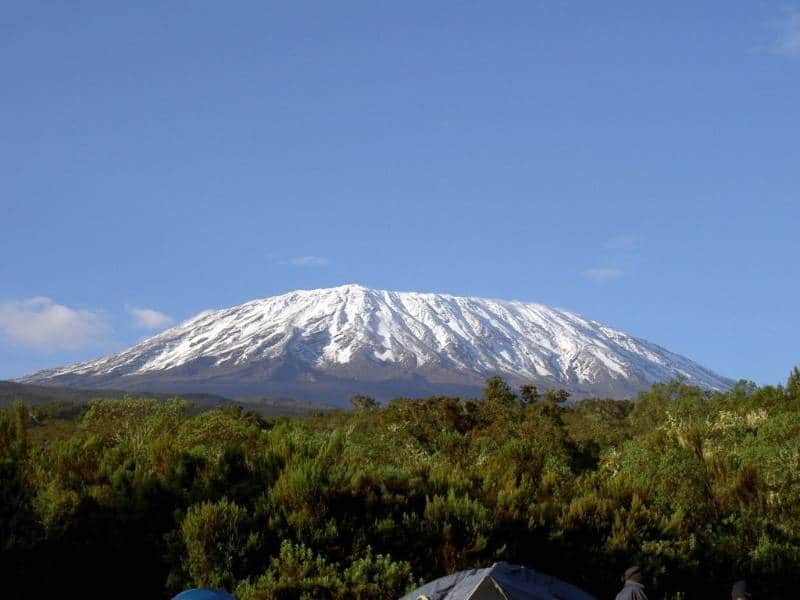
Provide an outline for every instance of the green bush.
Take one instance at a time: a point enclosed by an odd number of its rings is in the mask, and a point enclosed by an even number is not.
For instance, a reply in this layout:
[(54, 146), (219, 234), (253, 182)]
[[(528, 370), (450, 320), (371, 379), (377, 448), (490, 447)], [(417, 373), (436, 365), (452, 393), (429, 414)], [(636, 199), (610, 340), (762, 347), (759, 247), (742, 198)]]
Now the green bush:
[(231, 589), (241, 572), (246, 571), (244, 562), (248, 554), (258, 543), (257, 535), (248, 531), (248, 513), (245, 509), (224, 499), (214, 503), (204, 503), (190, 507), (180, 526), (181, 537), (185, 548), (185, 567), (189, 574), (194, 586)]
[(383, 408), (363, 399), (357, 411), (318, 413), (302, 419), (263, 419), (233, 407), (193, 414), (184, 402), (133, 398), (95, 401), (87, 409), (57, 411), (58, 419), (18, 406), (0, 411), (0, 572), (16, 574), (4, 598), (46, 597), (72, 587), (89, 589), (93, 597), (124, 580), (130, 594), (158, 598), (194, 584), (236, 590), (241, 600), (261, 598), (396, 598), (413, 585), (457, 569), (484, 566), (498, 560), (522, 563), (572, 582), (601, 597), (616, 594), (620, 574), (632, 561), (641, 564), (653, 597), (690, 598), (720, 596), (734, 579), (746, 577), (762, 598), (792, 598), (800, 568), (800, 373), (794, 370), (785, 386), (759, 386), (742, 381), (727, 392), (708, 392), (679, 381), (655, 385), (632, 403), (596, 398), (567, 405), (564, 392), (526, 387), (518, 394), (498, 378), (489, 381), (482, 399), (443, 397), (393, 400)]

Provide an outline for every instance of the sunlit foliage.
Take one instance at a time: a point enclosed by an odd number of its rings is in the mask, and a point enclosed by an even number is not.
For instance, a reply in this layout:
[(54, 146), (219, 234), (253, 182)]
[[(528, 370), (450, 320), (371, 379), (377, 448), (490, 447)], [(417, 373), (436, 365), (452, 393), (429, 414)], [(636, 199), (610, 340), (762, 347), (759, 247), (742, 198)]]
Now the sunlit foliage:
[(733, 580), (746, 577), (760, 598), (794, 598), (800, 571), (800, 371), (794, 369), (785, 386), (758, 386), (742, 381), (725, 393), (705, 391), (680, 381), (654, 385), (634, 402), (596, 399), (570, 403), (566, 392), (525, 386), (517, 392), (497, 377), (489, 380), (482, 398), (397, 399), (382, 407), (366, 395), (353, 398), (354, 411), (312, 414), (303, 419), (268, 418), (234, 407), (193, 414), (186, 402), (134, 398), (95, 401), (87, 408), (59, 405), (30, 409), (20, 404), (0, 413), (0, 571), (7, 574), (3, 598), (46, 597), (64, 589), (80, 589), (97, 598), (124, 583), (127, 595), (159, 599), (192, 585), (226, 588), (243, 600), (291, 598), (395, 598), (420, 582), (455, 570), (504, 560), (529, 566), (560, 577), (603, 597), (614, 596), (622, 570), (632, 562), (642, 565), (653, 597), (725, 597)]

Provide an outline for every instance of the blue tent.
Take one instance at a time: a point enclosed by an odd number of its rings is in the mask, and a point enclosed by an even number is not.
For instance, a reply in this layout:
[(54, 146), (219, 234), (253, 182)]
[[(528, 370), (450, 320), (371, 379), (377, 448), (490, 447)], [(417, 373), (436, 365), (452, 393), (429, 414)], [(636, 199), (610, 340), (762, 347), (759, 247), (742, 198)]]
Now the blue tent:
[(192, 589), (184, 591), (173, 597), (173, 600), (235, 600), (235, 597), (223, 591), (210, 589)]
[(512, 565), (504, 562), (499, 562), (488, 568), (463, 571), (452, 574), (433, 581), (404, 596), (399, 600), (597, 600), (592, 596), (572, 585), (550, 576), (519, 566)]

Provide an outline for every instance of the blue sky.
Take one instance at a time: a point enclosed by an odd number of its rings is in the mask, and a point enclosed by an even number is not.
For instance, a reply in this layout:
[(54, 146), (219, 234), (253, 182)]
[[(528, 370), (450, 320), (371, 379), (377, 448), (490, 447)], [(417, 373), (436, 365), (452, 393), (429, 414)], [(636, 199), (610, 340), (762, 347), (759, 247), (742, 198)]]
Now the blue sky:
[(436, 291), (542, 302), (575, 311), (677, 351), (727, 376), (778, 384), (800, 360), (800, 196), (800, 5), (782, 2), (563, 3), (297, 2), (43, 3), (3, 2), (0, 18), (0, 379), (117, 350), (194, 313), (296, 289), (356, 283), (384, 289)]

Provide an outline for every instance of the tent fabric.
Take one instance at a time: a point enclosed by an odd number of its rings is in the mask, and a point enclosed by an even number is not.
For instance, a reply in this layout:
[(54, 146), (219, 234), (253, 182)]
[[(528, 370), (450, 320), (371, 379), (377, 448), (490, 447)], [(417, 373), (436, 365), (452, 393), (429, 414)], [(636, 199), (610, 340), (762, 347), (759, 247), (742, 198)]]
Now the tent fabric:
[(500, 562), (488, 568), (463, 571), (446, 576), (428, 583), (401, 598), (400, 600), (418, 600), (421, 598), (431, 600), (596, 600), (595, 598), (577, 587), (545, 574), (523, 567)]
[(235, 600), (235, 597), (223, 591), (210, 589), (192, 589), (184, 591), (173, 597), (173, 600)]

